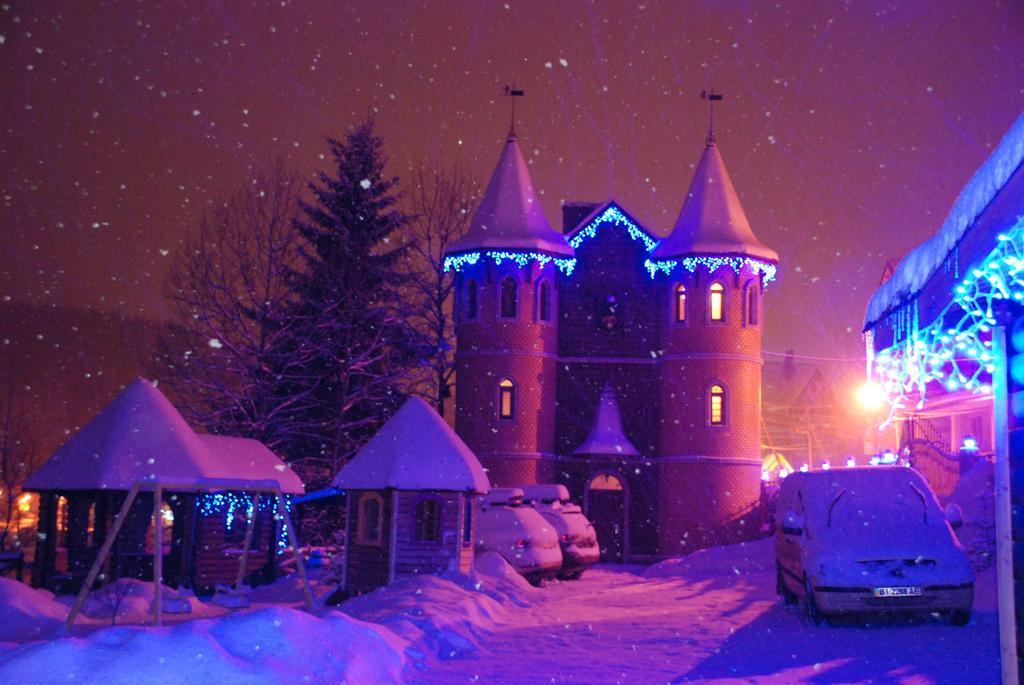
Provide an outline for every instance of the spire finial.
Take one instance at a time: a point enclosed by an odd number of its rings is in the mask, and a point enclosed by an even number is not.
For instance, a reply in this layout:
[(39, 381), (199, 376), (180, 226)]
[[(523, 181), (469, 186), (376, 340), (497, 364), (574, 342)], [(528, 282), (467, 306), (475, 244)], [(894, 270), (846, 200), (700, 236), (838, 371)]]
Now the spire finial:
[(708, 146), (714, 145), (715, 141), (713, 125), (713, 120), (714, 106), (715, 102), (723, 100), (723, 95), (719, 93), (715, 93), (712, 85), (711, 91), (701, 91), (701, 98), (709, 101), (709, 127), (706, 142)]
[(515, 98), (524, 96), (526, 92), (522, 89), (517, 89), (513, 81), (510, 85), (506, 85), (503, 90), (503, 95), (511, 98), (511, 111), (509, 135), (509, 139), (513, 139), (516, 137), (515, 128)]

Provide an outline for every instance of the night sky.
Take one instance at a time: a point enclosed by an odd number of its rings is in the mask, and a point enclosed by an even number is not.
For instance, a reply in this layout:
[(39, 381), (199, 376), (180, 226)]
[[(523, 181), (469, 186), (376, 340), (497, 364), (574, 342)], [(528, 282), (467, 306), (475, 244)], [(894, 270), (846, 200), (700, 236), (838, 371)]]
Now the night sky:
[(765, 350), (847, 358), (863, 354), (859, 330), (864, 308), (887, 259), (896, 259), (937, 229), (962, 187), (1024, 107), (1024, 2), (639, 2), (303, 2), (251, 3), (214, 1), (157, 3), (15, 2), (0, 6), (0, 152), (0, 296), (16, 301), (110, 308), (161, 319), (167, 312), (160, 299), (170, 252), (210, 205), (238, 188), (249, 166), (280, 155), (304, 175), (324, 165), (324, 135), (341, 136), (349, 126), (373, 112), (395, 173), (401, 176), (423, 161), (460, 165), (486, 182), (508, 126), (508, 104), (498, 93), (512, 79), (528, 93), (520, 104), (519, 133), (550, 222), (560, 225), (560, 201), (615, 199), (656, 232), (671, 229), (702, 147), (708, 114), (699, 92), (713, 86), (727, 95), (716, 116), (719, 145), (756, 234), (782, 255), (781, 277), (770, 289)]

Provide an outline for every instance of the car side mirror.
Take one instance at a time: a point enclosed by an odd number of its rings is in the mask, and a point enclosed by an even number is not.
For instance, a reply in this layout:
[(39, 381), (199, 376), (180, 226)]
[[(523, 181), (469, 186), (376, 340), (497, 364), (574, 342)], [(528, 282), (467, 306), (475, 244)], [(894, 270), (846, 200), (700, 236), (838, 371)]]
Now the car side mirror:
[(782, 532), (788, 535), (799, 536), (803, 534), (804, 524), (804, 518), (792, 511), (787, 511), (784, 515), (782, 521)]
[(960, 506), (954, 503), (951, 503), (946, 506), (945, 513), (946, 520), (954, 531), (963, 526), (964, 522), (963, 512)]

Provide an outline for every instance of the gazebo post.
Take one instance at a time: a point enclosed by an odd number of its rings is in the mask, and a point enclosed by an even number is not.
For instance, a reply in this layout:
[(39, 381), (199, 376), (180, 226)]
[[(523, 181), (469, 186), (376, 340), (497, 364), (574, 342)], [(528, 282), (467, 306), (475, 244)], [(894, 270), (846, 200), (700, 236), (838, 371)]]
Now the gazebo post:
[(283, 518), (287, 527), (289, 540), (295, 554), (297, 570), (301, 578), (308, 607), (311, 612), (315, 609), (315, 604), (310, 585), (305, 572), (304, 564), (298, 544), (297, 537), (286, 502), (279, 484), (276, 484), (274, 490), (279, 502)]
[[(253, 498), (252, 511), (248, 519), (242, 554), (239, 566), (239, 570), (235, 584), (236, 588), (241, 585), (245, 577), (247, 570), (249, 550), (250, 551), (258, 509), (260, 497), (260, 492), (253, 492)], [(271, 546), (274, 546), (272, 541)]]
[(163, 573), (162, 534), (162, 486), (158, 484), (154, 487), (153, 498), (153, 540), (154, 544), (153, 569), (154, 595), (152, 608), (154, 616), (154, 624), (159, 627), (162, 622), (162, 579)]
[(141, 485), (137, 481), (131, 488), (115, 519), (112, 527), (105, 539), (102, 547), (96, 558), (69, 614), (66, 623), (66, 628), (70, 630), (77, 615), (85, 601), (87, 595), (96, 579), (100, 569), (108, 556), (119, 531), (127, 516), (130, 509), (138, 494)]

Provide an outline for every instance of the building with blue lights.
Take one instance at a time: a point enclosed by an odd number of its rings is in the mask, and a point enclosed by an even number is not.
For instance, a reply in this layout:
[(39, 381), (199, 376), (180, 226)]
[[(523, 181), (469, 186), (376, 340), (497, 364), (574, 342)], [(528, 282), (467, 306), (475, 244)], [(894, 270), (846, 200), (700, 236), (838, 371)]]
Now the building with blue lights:
[(761, 463), (760, 401), (765, 289), (776, 273), (779, 256), (754, 236), (715, 141), (709, 136), (674, 228), (655, 232), (615, 201), (564, 204), (561, 231), (553, 229), (544, 214), (515, 135), (510, 135), (466, 236), (447, 249), (445, 268), (456, 272), (456, 430), (483, 463), (496, 487), (555, 482), (566, 484), (594, 521), (605, 558), (656, 559), (743, 537), (757, 525), (751, 518), (759, 499)]
[[(950, 494), (964, 470), (987, 467), (994, 482), (996, 556), (1003, 682), (1017, 682), (1024, 669), (1024, 643), (1018, 635), (1024, 604), (1024, 118), (1022, 114), (963, 189), (936, 235), (909, 252), (868, 303), (864, 326), (872, 380), (884, 389), (890, 411), (888, 422), (899, 426), (902, 453), (927, 477), (941, 499)], [(975, 545), (960, 531), (961, 540), (970, 551)], [(970, 526), (973, 511), (966, 514)]]

